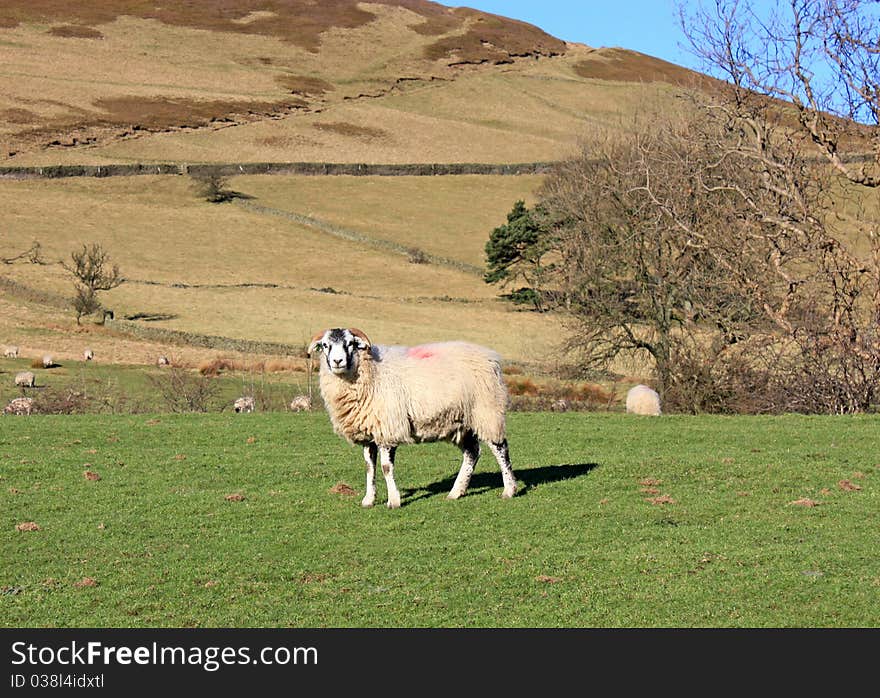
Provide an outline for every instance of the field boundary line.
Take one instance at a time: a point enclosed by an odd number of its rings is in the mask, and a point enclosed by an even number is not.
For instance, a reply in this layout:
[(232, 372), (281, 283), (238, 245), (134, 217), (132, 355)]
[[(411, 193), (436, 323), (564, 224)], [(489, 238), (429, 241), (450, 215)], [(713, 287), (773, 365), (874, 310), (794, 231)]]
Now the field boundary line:
[(423, 176), (468, 175), (512, 176), (534, 174), (545, 174), (558, 164), (554, 160), (523, 163), (425, 163), (391, 164), (303, 162), (231, 163), (199, 164), (176, 163), (83, 165), (21, 166), (0, 166), (0, 179), (51, 179), (75, 177), (93, 177), (98, 178), (122, 176), (163, 175), (203, 177), (208, 176), (267, 175), (362, 176)]

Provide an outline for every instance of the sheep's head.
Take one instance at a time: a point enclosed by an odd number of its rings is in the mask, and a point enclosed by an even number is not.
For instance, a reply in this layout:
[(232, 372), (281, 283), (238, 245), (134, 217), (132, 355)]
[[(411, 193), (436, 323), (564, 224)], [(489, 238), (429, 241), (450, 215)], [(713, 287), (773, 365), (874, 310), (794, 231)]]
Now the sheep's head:
[(359, 352), (369, 350), (372, 344), (368, 337), (361, 331), (355, 328), (346, 329), (338, 328), (332, 328), (315, 335), (310, 344), (308, 350), (309, 355), (316, 351), (322, 353), (324, 361), (329, 371), (337, 375), (354, 374), (357, 370), (359, 358)]

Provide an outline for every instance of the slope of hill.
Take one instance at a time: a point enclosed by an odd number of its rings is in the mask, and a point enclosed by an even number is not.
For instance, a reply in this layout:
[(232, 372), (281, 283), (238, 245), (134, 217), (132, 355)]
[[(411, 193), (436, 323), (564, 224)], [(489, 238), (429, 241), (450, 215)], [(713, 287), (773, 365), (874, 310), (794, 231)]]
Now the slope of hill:
[(465, 66), (499, 65), (532, 56), (563, 54), (566, 44), (529, 25), (461, 8), (453, 9), (420, 0), (361, 3), (350, 0), (317, 3), (294, 0), (280, 3), (251, 0), (216, 0), (184, 5), (148, 2), (63, 3), (52, 0), (13, 0), (0, 7), (0, 49), (3, 143), (6, 156), (52, 144), (97, 144), (168, 129), (201, 128), (282, 117), (291, 113), (320, 111), (332, 104), (412, 82), (450, 79)]
[[(129, 0), (73, 4), (52, 0), (9, 0), (0, 6), (0, 165), (141, 163), (361, 162), (370, 163), (471, 162), (499, 163), (549, 161), (570, 155), (590, 127), (619, 127), (620, 117), (644, 103), (645, 93), (636, 83), (653, 82), (658, 105), (698, 78), (683, 69), (634, 52), (566, 44), (523, 22), (420, 0), (330, 1), (209, 0), (184, 4)], [(104, 297), (121, 316), (151, 317), (150, 327), (257, 340), (300, 343), (326, 324), (357, 324), (386, 342), (413, 342), (457, 336), (493, 345), (514, 361), (547, 363), (555, 354), (556, 320), (512, 309), (473, 272), (482, 265), (483, 244), (517, 199), (532, 200), (542, 177), (420, 177), (381, 182), (370, 177), (316, 179), (264, 175), (238, 178), (230, 183), (254, 204), (214, 206), (198, 200), (187, 177), (137, 177), (100, 181), (0, 181), (0, 200), (7, 217), (0, 238), (0, 256), (9, 256), (38, 239), (50, 265), (4, 264), (3, 277), (36, 291), (25, 299), (3, 291), (7, 303), (22, 309), (2, 327), (6, 342), (66, 346), (73, 319), (33, 304), (38, 298), (70, 296), (70, 279), (55, 262), (85, 242), (101, 242), (130, 281)], [(295, 216), (308, 216), (355, 231), (356, 237), (341, 240)], [(415, 264), (399, 251), (408, 249), (464, 265)]]
[(619, 49), (597, 50), (560, 41), (527, 24), (463, 8), (449, 8), (422, 0), (385, 0), (377, 3), (244, 0), (213, 0), (171, 9), (155, 2), (64, 3), (53, 0), (11, 0), (0, 7), (0, 162), (11, 164), (173, 160), (190, 162), (303, 160), (381, 162), (442, 161), (519, 161), (557, 158), (569, 152), (587, 124), (632, 109), (634, 97), (626, 82), (658, 80), (680, 83), (695, 74), (662, 61)]

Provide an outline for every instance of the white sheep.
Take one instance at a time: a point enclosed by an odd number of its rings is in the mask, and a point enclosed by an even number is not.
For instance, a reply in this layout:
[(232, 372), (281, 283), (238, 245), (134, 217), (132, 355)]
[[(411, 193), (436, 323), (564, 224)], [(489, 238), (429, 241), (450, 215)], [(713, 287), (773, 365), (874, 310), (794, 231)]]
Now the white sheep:
[(18, 358), (19, 354), (19, 346), (10, 345), (5, 347), (4, 352), (4, 358)]
[(233, 406), (235, 413), (249, 413), (254, 411), (255, 407), (255, 401), (253, 397), (247, 396), (237, 398), (234, 402)]
[(626, 398), (626, 412), (641, 415), (659, 416), (661, 413), (660, 398), (657, 392), (652, 389), (648, 386), (643, 384), (639, 384), (631, 388), (628, 392)]
[(310, 344), (307, 352), (321, 351), (319, 386), (335, 432), (350, 443), (362, 446), (366, 465), (366, 493), (361, 503), (364, 507), (373, 506), (376, 497), (375, 467), (378, 454), (387, 488), (389, 509), (400, 507), (400, 495), (393, 476), (395, 451), (400, 444), (440, 441), (454, 442), (463, 452), (463, 462), (447, 499), (457, 499), (465, 494), (480, 453), (480, 440), (489, 445), (500, 467), (504, 486), (502, 498), (514, 497), (517, 485), (510, 463), (505, 420), (508, 396), (497, 354), (486, 348), (462, 342), (447, 342), (408, 347), (374, 345), (361, 330), (336, 328), (317, 333)]
[(42, 363), (43, 367), (48, 369), (54, 366), (54, 361), (52, 355), (44, 355), (42, 358)]
[(35, 387), (35, 373), (28, 371), (26, 372), (20, 372), (16, 374), (14, 381), (16, 387)]
[(83, 356), (85, 361), (90, 361), (94, 359), (94, 353), (92, 349), (87, 347), (84, 351)]
[(310, 411), (312, 408), (312, 402), (310, 397), (306, 395), (297, 395), (291, 402), (289, 406), (291, 411), (297, 412), (304, 411)]
[(4, 409), (4, 414), (17, 415), (30, 415), (33, 410), (33, 398), (27, 397), (19, 397), (10, 401), (10, 402)]
[(157, 366), (161, 367), (162, 366), (166, 366), (170, 365), (170, 362), (167, 356), (163, 355), (160, 355), (157, 360)]

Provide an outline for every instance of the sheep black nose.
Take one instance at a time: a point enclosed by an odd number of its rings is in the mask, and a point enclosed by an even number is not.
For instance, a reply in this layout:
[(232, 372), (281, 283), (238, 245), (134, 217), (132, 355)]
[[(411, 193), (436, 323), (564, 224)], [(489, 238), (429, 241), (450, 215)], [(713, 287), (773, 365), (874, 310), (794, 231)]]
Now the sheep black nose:
[(343, 362), (343, 359), (333, 359), (333, 363), (337, 366), (341, 366)]

